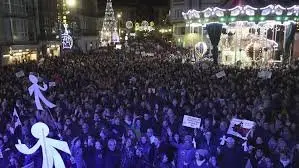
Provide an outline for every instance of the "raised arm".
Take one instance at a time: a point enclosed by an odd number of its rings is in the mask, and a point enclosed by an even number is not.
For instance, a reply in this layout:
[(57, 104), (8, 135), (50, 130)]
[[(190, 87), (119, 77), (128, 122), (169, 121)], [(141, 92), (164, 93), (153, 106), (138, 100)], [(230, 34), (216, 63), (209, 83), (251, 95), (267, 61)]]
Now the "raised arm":
[(40, 140), (38, 141), (37, 142), (33, 147), (29, 149), (25, 144), (22, 144), (20, 140), (18, 140), (18, 144), (15, 145), (15, 146), (19, 152), (20, 152), (27, 155), (30, 154), (32, 154), (37, 151), (40, 146)]
[(39, 87), (42, 91), (46, 91), (48, 88), (47, 84), (43, 83), (43, 87), (39, 86)]

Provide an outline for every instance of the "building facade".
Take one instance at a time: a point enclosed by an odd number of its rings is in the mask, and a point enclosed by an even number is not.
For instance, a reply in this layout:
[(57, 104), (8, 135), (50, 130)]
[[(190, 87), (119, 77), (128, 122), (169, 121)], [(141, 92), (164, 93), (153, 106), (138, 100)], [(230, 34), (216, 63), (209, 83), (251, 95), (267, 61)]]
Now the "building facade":
[[(63, 31), (62, 20), (59, 16), (61, 12), (63, 4), (67, 0), (0, 0), (0, 56), (1, 64), (8, 64), (38, 59), (38, 56), (44, 55), (51, 56), (59, 56), (61, 52), (61, 42), (59, 37), (62, 29)], [(74, 7), (67, 9), (67, 17), (70, 31), (74, 39), (74, 48), (83, 52), (87, 52), (98, 47), (99, 35), (99, 31), (101, 27), (101, 20), (99, 16), (97, 0), (75, 0), (76, 4)]]
[(59, 35), (59, 26), (57, 21), (58, 5), (57, 7), (58, 0), (45, 1), (43, 0), (38, 0), (38, 7), (39, 11), (38, 15), (39, 27), (39, 33), (38, 37), (41, 53), (42, 55), (55, 56), (59, 56), (60, 54), (60, 43), (59, 38), (57, 38)]
[(99, 47), (100, 43), (99, 42), (99, 33), (101, 29), (102, 18), (101, 20), (100, 15), (98, 8), (98, 1), (96, 0), (77, 0), (76, 5), (73, 9), (70, 10), (69, 18), (69, 22), (71, 30), (73, 34), (74, 44), (75, 49), (77, 49), (85, 53), (95, 49)]
[(38, 36), (39, 32), (38, 17), (37, 0), (2, 0), (0, 3), (0, 45), (1, 63), (4, 64), (16, 62), (22, 62), (37, 58), (38, 52)]
[(170, 22), (172, 23), (173, 27), (173, 42), (177, 44), (178, 45), (186, 47), (186, 44), (184, 39), (186, 38), (185, 36), (188, 32), (190, 30), (186, 29), (186, 25), (183, 17), (182, 12), (186, 12), (191, 9), (200, 10), (207, 9), (205, 8), (218, 6), (221, 4), (223, 4), (224, 0), (204, 0), (200, 1), (196, 0), (170, 0)]

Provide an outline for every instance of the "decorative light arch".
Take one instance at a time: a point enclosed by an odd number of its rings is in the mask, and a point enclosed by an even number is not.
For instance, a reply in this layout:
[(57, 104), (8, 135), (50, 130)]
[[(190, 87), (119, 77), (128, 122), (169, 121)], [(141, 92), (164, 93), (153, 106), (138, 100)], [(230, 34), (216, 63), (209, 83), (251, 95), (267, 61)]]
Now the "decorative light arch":
[(224, 9), (216, 7), (210, 8), (206, 8), (205, 10), (199, 11), (192, 9), (186, 12), (182, 12), (183, 18), (188, 22), (192, 22), (194, 21), (202, 23), (219, 22), (226, 23), (230, 22), (239, 21), (253, 21), (257, 23), (262, 22), (268, 20), (276, 20), (281, 22), (294, 21), (299, 21), (299, 5), (295, 5), (291, 7), (287, 8), (277, 4), (273, 4), (265, 7), (260, 8), (256, 8), (248, 5), (237, 6), (233, 8), (229, 9)]

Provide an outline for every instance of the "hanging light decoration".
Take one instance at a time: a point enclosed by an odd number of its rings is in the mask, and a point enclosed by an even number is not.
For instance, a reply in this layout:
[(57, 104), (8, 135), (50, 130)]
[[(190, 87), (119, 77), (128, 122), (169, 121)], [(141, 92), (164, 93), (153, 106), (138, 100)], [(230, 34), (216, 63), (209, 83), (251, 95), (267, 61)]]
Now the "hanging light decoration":
[(189, 11), (185, 13), (186, 12), (182, 12), (182, 14), (185, 20), (186, 19), (191, 19), (189, 20), (194, 19), (199, 19), (200, 17), (200, 12), (196, 10), (192, 9), (194, 10), (189, 10)]
[(299, 5), (295, 5), (289, 8), (287, 8), (287, 14), (288, 16), (292, 15), (299, 16)]
[(284, 10), (287, 8), (285, 8), (280, 5), (269, 5), (263, 8), (261, 8), (262, 12), (261, 15), (266, 16), (271, 14), (274, 15), (274, 14), (277, 15), (282, 15)]
[(217, 7), (213, 7), (215, 8), (208, 8), (203, 11), (205, 19), (206, 18), (215, 16), (219, 17), (223, 17), (224, 15), (225, 10)]
[(257, 8), (252, 7), (248, 5), (244, 5), (246, 6), (237, 6), (231, 9), (228, 10), (232, 13), (229, 15), (234, 16), (243, 15), (254, 16), (255, 14), (255, 10), (256, 12)]

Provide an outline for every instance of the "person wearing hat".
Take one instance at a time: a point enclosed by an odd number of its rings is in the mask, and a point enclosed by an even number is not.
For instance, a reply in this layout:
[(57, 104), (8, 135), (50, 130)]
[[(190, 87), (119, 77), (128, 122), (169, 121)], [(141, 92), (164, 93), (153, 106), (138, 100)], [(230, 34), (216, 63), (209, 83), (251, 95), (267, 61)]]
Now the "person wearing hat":
[(231, 168), (232, 166), (232, 162), (234, 165), (234, 167), (245, 167), (246, 161), (243, 159), (246, 157), (243, 157), (244, 155), (243, 151), (235, 145), (235, 139), (231, 137), (228, 137), (226, 141), (226, 146), (223, 147), (225, 148), (219, 149), (218, 147), (218, 150), (220, 162), (219, 166), (222, 168)]
[(200, 149), (196, 150), (195, 154), (195, 158), (190, 164), (188, 167), (189, 168), (209, 168), (209, 163), (207, 159), (208, 151), (203, 149)]
[(195, 149), (192, 143), (192, 136), (188, 135), (187, 134), (184, 138), (184, 143), (180, 144), (175, 143), (172, 137), (172, 132), (169, 130), (168, 132), (169, 138), (171, 145), (172, 145), (176, 148), (177, 148), (178, 155), (177, 162), (177, 166), (178, 168), (182, 168), (189, 165), (192, 161), (194, 157), (195, 151)]

